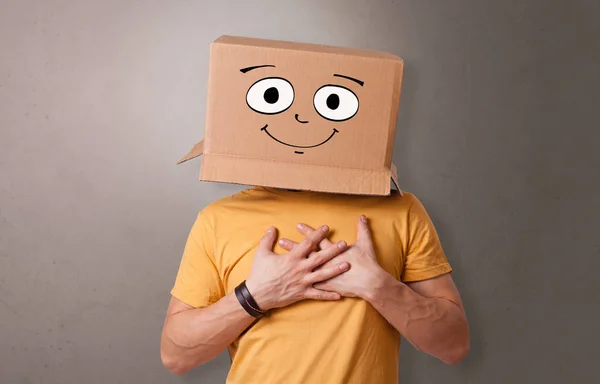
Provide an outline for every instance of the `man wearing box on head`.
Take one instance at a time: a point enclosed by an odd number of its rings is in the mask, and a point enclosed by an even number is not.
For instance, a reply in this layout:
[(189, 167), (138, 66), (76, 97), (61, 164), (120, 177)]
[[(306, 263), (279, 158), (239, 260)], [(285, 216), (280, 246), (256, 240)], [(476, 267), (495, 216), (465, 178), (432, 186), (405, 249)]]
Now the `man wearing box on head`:
[(451, 269), (432, 222), (421, 202), (412, 194), (399, 190), (395, 166), (391, 162), (403, 70), (403, 60), (389, 53), (257, 39), (223, 36), (212, 43), (205, 136), (180, 163), (203, 154), (200, 180), (235, 183), (254, 186), (209, 205), (200, 212), (190, 232), (174, 286), (162, 337), (161, 354), (165, 366), (178, 375), (210, 360), (228, 347), (232, 363), (227, 383), (397, 383), (400, 333), (420, 350), (452, 365), (461, 361), (469, 350), (469, 331), (460, 296), (452, 280)]

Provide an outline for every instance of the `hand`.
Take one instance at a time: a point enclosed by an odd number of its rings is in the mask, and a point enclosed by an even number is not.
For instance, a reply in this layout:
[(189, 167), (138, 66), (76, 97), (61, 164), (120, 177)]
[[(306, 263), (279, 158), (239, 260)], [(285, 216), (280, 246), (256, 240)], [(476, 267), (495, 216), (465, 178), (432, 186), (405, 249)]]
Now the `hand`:
[(343, 241), (333, 244), (323, 250), (315, 251), (318, 245), (328, 234), (330, 229), (326, 226), (322, 226), (317, 230), (312, 230), (301, 243), (288, 253), (283, 255), (275, 255), (272, 251), (276, 238), (276, 230), (272, 226), (261, 239), (253, 263), (250, 274), (246, 281), (246, 286), (262, 311), (286, 306), (304, 299), (329, 300), (338, 300), (342, 297), (336, 292), (329, 292), (325, 289), (318, 290), (312, 285), (329, 279), (347, 271), (350, 267), (348, 263), (343, 261), (334, 262), (325, 267), (315, 270), (318, 267), (329, 261), (347, 249), (347, 244)]
[[(359, 297), (367, 301), (370, 292), (385, 271), (379, 265), (377, 261), (366, 217), (361, 216), (357, 224), (357, 241), (353, 244), (344, 252), (327, 263), (323, 264), (322, 268), (327, 268), (340, 262), (347, 262), (351, 265), (350, 270), (342, 275), (337, 276), (325, 281), (315, 284), (314, 287), (320, 290), (336, 292), (346, 297)], [(284, 249), (293, 251), (300, 245), (288, 239), (282, 239), (279, 243)], [(317, 231), (306, 224), (299, 224), (298, 227), (299, 232), (306, 236), (311, 236)], [(319, 245), (321, 249), (326, 250), (336, 246), (327, 239), (323, 237)]]

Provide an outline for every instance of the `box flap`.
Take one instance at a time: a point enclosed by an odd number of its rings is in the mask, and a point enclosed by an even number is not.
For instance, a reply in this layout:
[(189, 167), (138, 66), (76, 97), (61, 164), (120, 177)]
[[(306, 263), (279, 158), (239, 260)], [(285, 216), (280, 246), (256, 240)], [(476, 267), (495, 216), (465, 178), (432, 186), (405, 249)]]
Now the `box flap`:
[(203, 154), (204, 150), (204, 140), (199, 141), (201, 142), (196, 143), (189, 153), (187, 154), (176, 163), (180, 164), (187, 161), (197, 157)]
[(393, 163), (391, 163), (390, 172), (390, 176), (393, 183), (400, 195), (403, 196), (403, 193), (400, 187), (399, 186), (398, 178), (397, 169), (396, 165)]

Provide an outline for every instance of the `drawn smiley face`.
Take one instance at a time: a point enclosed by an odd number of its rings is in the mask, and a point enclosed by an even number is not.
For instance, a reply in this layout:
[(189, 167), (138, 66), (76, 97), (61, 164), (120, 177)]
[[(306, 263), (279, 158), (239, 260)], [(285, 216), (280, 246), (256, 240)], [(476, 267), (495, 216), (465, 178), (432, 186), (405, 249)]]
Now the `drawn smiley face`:
[[(293, 84), (288, 80), (282, 77), (265, 77), (254, 82), (246, 92), (246, 103), (252, 111), (267, 116), (267, 122), (259, 129), (269, 138), (282, 145), (293, 148), (296, 154), (304, 154), (306, 149), (316, 148), (324, 145), (340, 133), (339, 126), (345, 121), (352, 119), (359, 112), (359, 99), (355, 92), (344, 86), (336, 84), (325, 84), (315, 89), (312, 99), (312, 104), (318, 115), (318, 121), (312, 121), (293, 110), (296, 94)], [(319, 124), (319, 133), (323, 133), (322, 137), (315, 137), (314, 143), (304, 144), (285, 141), (269, 130), (268, 116), (281, 114), (286, 113), (294, 124)], [(349, 80), (363, 86), (364, 82), (349, 76), (338, 74), (332, 74), (332, 76)], [(274, 67), (274, 65), (260, 65), (241, 69), (242, 74), (258, 68)]]

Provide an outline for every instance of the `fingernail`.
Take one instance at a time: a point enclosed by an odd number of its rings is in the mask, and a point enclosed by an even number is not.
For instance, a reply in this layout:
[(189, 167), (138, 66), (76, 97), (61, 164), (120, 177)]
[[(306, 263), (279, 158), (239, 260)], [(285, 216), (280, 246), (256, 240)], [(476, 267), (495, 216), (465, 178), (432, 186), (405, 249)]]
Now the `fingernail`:
[(325, 225), (321, 227), (321, 229), (323, 232), (327, 232), (329, 229), (327, 225)]
[(304, 225), (300, 223), (298, 225), (297, 223), (297, 228), (300, 229), (304, 229)]
[(338, 247), (342, 249), (346, 247), (347, 243), (345, 241), (341, 241), (338, 243)]
[(284, 245), (285, 243), (286, 242), (282, 239), (281, 239), (277, 242), (281, 245)]
[(349, 269), (349, 264), (347, 262), (343, 262), (339, 265), (339, 269), (343, 271), (347, 271), (345, 270)]
[(273, 227), (269, 227), (266, 232), (269, 233), (273, 232)]
[(360, 218), (360, 220), (364, 223), (368, 222), (367, 221), (367, 220), (366, 216), (362, 215)]

